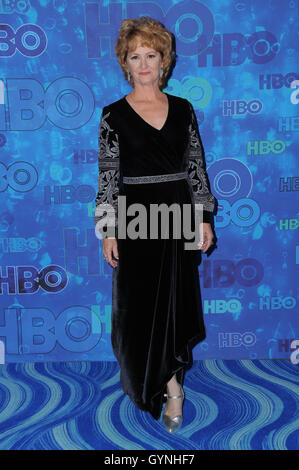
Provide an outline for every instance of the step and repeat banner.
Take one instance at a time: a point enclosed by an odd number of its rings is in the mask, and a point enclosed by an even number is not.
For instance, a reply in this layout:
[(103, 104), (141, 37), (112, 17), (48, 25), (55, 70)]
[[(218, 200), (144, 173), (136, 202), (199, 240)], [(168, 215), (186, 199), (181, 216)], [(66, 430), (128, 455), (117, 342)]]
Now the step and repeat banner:
[(203, 254), (199, 270), (207, 337), (193, 349), (193, 359), (246, 359), (283, 358), (295, 361), (299, 350), (299, 337), (298, 280), (299, 251), (298, 234), (298, 199), (299, 179), (297, 170), (299, 131), (299, 83), (298, 56), (299, 4), (294, 0), (159, 1), (14, 1), (0, 0), (0, 215), (0, 254), (1, 258), (0, 287), (0, 362), (102, 360), (115, 360), (110, 343), (112, 268), (102, 257), (102, 241), (95, 236), (93, 221), (98, 173), (98, 131), (102, 107), (119, 99), (131, 91), (114, 55), (114, 46), (122, 19), (149, 16), (162, 22), (176, 37), (177, 64), (164, 92), (189, 99), (194, 106), (204, 147), (211, 189), (218, 202), (218, 211), (215, 221), (217, 247), (210, 256)]

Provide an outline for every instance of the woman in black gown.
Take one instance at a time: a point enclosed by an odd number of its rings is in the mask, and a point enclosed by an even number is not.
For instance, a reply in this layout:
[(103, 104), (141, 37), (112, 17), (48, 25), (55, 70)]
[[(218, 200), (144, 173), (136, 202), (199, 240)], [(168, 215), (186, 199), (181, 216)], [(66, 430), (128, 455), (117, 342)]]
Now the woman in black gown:
[[(201, 301), (197, 254), (199, 249), (205, 252), (212, 245), (213, 235), (210, 223), (216, 200), (210, 191), (203, 158), (203, 149), (193, 106), (188, 100), (161, 91), (172, 61), (172, 35), (161, 23), (148, 17), (136, 19), (123, 20), (115, 49), (119, 63), (133, 89), (129, 94), (103, 108), (99, 131), (99, 177), (96, 201), (95, 224), (103, 239), (103, 251), (105, 258), (113, 268), (112, 291), (112, 327), (111, 340), (114, 353), (120, 365), (120, 377), (122, 388), (138, 408), (149, 412), (155, 419), (159, 419), (164, 401), (167, 401), (162, 419), (166, 429), (170, 434), (179, 429), (182, 423), (182, 409), (184, 394), (182, 386), (185, 369), (189, 362), (188, 342), (192, 339), (201, 341), (206, 337)], [(152, 204), (164, 204), (168, 205), (175, 204), (181, 209), (181, 219), (170, 216), (168, 237), (162, 236), (161, 219), (158, 224), (158, 236), (151, 239), (149, 211)], [(199, 230), (195, 225), (195, 203), (202, 204), (203, 211), (200, 225), (200, 241), (194, 248), (185, 249), (185, 242), (190, 242), (183, 231), (183, 204), (188, 205), (191, 211), (191, 231)], [(146, 227), (146, 237), (122, 236), (138, 216), (138, 212), (126, 213), (131, 205), (137, 203), (146, 209), (146, 224), (138, 224)], [(102, 219), (99, 210), (104, 208), (108, 209), (109, 218)], [(174, 226), (182, 229), (181, 237), (174, 237)], [(125, 200), (125, 206), (118, 206), (120, 199)]]

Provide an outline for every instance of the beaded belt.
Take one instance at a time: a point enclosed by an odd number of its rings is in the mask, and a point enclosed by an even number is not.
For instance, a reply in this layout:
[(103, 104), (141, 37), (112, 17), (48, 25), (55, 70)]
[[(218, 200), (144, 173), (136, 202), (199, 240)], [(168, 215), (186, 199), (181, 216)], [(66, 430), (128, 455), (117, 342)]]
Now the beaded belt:
[(164, 182), (178, 180), (183, 179), (188, 177), (188, 173), (186, 170), (185, 172), (157, 175), (148, 176), (132, 177), (123, 177), (123, 182), (127, 184), (140, 184), (151, 183)]

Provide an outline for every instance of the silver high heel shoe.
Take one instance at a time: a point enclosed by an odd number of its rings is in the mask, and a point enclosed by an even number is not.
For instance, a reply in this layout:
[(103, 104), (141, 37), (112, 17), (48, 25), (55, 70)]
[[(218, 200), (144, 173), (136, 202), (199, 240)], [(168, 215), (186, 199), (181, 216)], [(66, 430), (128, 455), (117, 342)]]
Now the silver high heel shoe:
[[(172, 434), (179, 430), (181, 426), (183, 421), (183, 417), (182, 415), (178, 415), (173, 418), (170, 418), (164, 411), (162, 418), (163, 423), (165, 428), (168, 433), (172, 433)], [(171, 399), (182, 398), (184, 399), (185, 395), (181, 385), (181, 394), (176, 396), (171, 396), (167, 394), (164, 394), (164, 396)], [(182, 405), (183, 407), (183, 403), (182, 401)]]

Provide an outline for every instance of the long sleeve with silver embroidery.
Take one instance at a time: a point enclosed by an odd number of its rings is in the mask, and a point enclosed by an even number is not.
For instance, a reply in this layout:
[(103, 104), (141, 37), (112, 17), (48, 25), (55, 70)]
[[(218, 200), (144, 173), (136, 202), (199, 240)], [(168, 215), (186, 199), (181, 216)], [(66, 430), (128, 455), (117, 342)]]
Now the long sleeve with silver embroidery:
[(203, 222), (210, 222), (212, 217), (212, 212), (214, 211), (216, 200), (209, 188), (209, 181), (203, 156), (204, 152), (197, 121), (193, 106), (188, 100), (190, 110), (191, 118), (189, 126), (189, 142), (188, 165), (188, 174), (192, 188), (194, 199), (194, 203), (201, 203), (203, 206)]
[[(99, 129), (98, 146), (98, 190), (95, 202), (96, 207), (95, 211), (94, 220), (95, 226), (104, 217), (108, 217), (107, 222), (107, 231), (97, 227), (101, 233), (103, 238), (108, 237), (117, 237), (118, 217), (119, 172), (119, 136), (115, 130), (110, 111), (104, 106), (102, 113)], [(108, 211), (103, 215), (103, 209)]]

